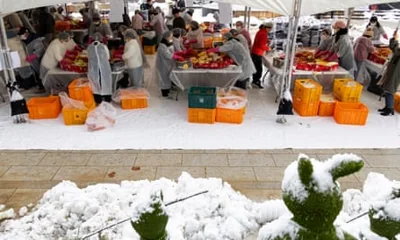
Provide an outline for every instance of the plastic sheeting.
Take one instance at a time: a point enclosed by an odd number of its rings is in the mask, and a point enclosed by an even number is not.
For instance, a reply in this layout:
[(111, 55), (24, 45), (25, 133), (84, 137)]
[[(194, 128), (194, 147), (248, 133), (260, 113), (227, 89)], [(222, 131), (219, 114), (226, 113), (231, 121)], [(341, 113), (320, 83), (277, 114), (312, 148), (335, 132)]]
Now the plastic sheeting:
[[(347, 8), (358, 7), (366, 6), (374, 4), (389, 3), (394, 1), (392, 0), (359, 0), (355, 1), (333, 0), (302, 0), (302, 5), (301, 14), (302, 16), (320, 13), (336, 10), (347, 9)], [(295, 0), (251, 0), (253, 1), (245, 0), (218, 0), (215, 2), (222, 2), (240, 5), (246, 6), (258, 9), (264, 9), (273, 12), (288, 16), (292, 15), (292, 7)]]
[[(30, 0), (16, 1), (4, 0), (0, 0), (0, 15), (3, 16), (8, 14), (11, 13), (23, 10), (28, 9), (47, 6), (59, 4), (63, 4), (71, 2), (71, 0)], [(79, 0), (77, 1), (73, 1), (76, 2), (85, 2), (89, 0)]]

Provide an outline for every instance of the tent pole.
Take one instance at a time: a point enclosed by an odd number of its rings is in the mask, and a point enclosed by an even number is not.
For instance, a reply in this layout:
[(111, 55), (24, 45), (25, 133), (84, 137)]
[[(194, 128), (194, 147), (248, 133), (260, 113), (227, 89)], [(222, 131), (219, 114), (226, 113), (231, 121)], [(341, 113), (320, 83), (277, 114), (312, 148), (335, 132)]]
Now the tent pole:
[(251, 21), (250, 23), (251, 15), (251, 7), (249, 7), (248, 10), (248, 16), (247, 29), (250, 29)]
[(10, 50), (8, 46), (7, 38), (4, 21), (3, 17), (1, 15), (0, 20), (1, 40), (1, 48), (2, 46), (1, 53), (1, 57), (3, 61), (3, 70), (6, 82), (12, 84), (16, 82), (16, 79), (14, 71), (13, 72), (12, 61), (10, 55)]
[(242, 27), (246, 27), (247, 25), (247, 11), (248, 7), (246, 5), (244, 12), (244, 24), (243, 22), (244, 26)]

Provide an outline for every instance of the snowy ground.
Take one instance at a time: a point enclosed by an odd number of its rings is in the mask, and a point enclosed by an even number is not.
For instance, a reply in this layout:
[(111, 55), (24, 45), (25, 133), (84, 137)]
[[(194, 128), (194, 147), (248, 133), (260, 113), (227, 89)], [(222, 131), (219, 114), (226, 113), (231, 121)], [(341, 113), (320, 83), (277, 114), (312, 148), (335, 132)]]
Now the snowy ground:
[(249, 104), (243, 125), (237, 125), (217, 123), (213, 125), (207, 125), (191, 124), (187, 122), (187, 96), (183, 95), (178, 102), (171, 100), (162, 100), (157, 89), (151, 91), (150, 105), (148, 109), (132, 111), (124, 111), (119, 109), (115, 127), (96, 132), (88, 132), (84, 126), (65, 126), (61, 114), (58, 119), (33, 121), (29, 124), (21, 125), (15, 125), (10, 121), (8, 104), (3, 104), (0, 108), (0, 149), (16, 149), (83, 150), (144, 149), (269, 149), (304, 148), (400, 148), (400, 115), (389, 117), (381, 117), (376, 110), (384, 104), (378, 101), (378, 97), (367, 92), (363, 93), (362, 101), (368, 105), (370, 110), (367, 126), (344, 126), (336, 124), (332, 117), (305, 117), (293, 116), (288, 118), (289, 122), (285, 126), (275, 123), (277, 106), (274, 102), (275, 96), (273, 90), (251, 90), (249, 96)]

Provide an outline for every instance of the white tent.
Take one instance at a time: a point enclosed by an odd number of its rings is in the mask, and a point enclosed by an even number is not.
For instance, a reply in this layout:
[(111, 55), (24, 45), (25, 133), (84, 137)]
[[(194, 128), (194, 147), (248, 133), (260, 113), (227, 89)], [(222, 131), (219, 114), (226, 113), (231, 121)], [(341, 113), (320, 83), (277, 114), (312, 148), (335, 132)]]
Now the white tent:
[[(4, 16), (11, 13), (23, 10), (35, 8), (40, 7), (49, 6), (59, 4), (63, 4), (71, 2), (71, 0), (0, 0), (0, 16)], [(89, 0), (75, 0), (75, 2), (84, 2)]]
[[(341, 0), (303, 0), (301, 6), (300, 16), (315, 14), (336, 10), (343, 10), (348, 8), (359, 7), (376, 4), (392, 2), (395, 0), (355, 0), (351, 1)], [(293, 5), (296, 0), (231, 0), (215, 0), (218, 2), (223, 2), (240, 5), (246, 6), (259, 9), (262, 9), (277, 13), (287, 16), (293, 15)]]

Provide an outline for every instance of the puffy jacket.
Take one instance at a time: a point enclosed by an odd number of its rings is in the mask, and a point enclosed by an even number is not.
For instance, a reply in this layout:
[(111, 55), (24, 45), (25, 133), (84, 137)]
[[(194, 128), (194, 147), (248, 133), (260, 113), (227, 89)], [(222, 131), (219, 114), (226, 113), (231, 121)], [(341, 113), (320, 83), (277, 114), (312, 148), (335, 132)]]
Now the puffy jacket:
[(270, 49), (268, 45), (268, 35), (266, 29), (260, 29), (257, 33), (255, 38), (254, 41), (252, 49), (252, 53), (256, 55), (261, 56), (265, 55), (265, 52), (269, 50)]
[(126, 64), (128, 68), (137, 68), (142, 66), (143, 64), (143, 60), (140, 46), (137, 40), (135, 39), (133, 39), (126, 43), (125, 46), (124, 53), (122, 57)]
[(362, 36), (361, 37), (357, 39), (355, 45), (354, 44), (354, 49), (355, 59), (358, 61), (363, 61), (367, 59), (370, 52), (371, 54), (374, 50), (374, 46), (372, 42), (369, 38)]
[(57, 67), (59, 63), (64, 57), (65, 54), (67, 50), (67, 45), (62, 43), (61, 43), (59, 39), (56, 39), (51, 42), (44, 55), (41, 62), (41, 65), (50, 70)]

